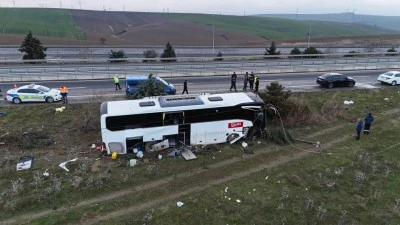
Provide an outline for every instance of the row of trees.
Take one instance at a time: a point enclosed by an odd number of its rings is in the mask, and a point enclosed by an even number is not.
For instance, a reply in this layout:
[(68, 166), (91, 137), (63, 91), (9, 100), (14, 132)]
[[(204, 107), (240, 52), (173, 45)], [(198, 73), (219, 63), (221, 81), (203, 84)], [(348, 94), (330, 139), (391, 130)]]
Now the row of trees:
[[(22, 43), (19, 49), (20, 52), (25, 53), (23, 56), (23, 60), (38, 60), (46, 58), (46, 53), (47, 48), (42, 46), (42, 44), (39, 39), (33, 37), (32, 33), (30, 30)], [(174, 48), (168, 41), (163, 52), (160, 56), (162, 62), (176, 62), (176, 54)], [(324, 53), (313, 47), (309, 47), (302, 51), (299, 48), (295, 47), (291, 50), (290, 55), (313, 55), (304, 57), (316, 58), (318, 54)], [(127, 57), (124, 51), (122, 50), (117, 51), (111, 50), (108, 57), (110, 59), (109, 62), (116, 63), (127, 62)], [(154, 50), (147, 50), (143, 52), (144, 58), (143, 62), (148, 62), (155, 61), (158, 56), (157, 52)], [(275, 42), (273, 40), (269, 48), (266, 48), (264, 55), (267, 56), (276, 56), (282, 54), (277, 49)], [(388, 54), (386, 55), (398, 55), (396, 49), (393, 47), (387, 50)], [(350, 51), (349, 54), (344, 55), (344, 57), (350, 57), (355, 56), (361, 52)], [(219, 61), (223, 61), (223, 54), (219, 52), (214, 60)], [(270, 59), (279, 58), (277, 57), (267, 57)], [(373, 50), (364, 50), (369, 52), (374, 51)], [(328, 54), (334, 52), (324, 52)]]

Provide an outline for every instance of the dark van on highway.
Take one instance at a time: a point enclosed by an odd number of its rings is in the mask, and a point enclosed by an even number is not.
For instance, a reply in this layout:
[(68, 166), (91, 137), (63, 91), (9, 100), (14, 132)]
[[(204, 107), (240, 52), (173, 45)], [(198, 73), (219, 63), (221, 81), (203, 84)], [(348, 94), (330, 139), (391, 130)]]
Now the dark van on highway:
[[(126, 89), (126, 94), (129, 95), (133, 95), (139, 88), (142, 83), (148, 80), (148, 76), (127, 76), (125, 81)], [(173, 95), (177, 92), (176, 91), (175, 87), (171, 84), (162, 79), (162, 78), (155, 76), (156, 82), (162, 85), (164, 88), (165, 93), (172, 95)]]

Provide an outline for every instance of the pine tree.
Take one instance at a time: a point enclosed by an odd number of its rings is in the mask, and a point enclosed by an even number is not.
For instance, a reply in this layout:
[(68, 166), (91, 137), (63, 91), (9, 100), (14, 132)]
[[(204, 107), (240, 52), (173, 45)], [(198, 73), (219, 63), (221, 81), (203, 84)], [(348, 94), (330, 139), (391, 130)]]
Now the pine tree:
[(274, 41), (272, 41), (270, 48), (266, 48), (266, 53), (265, 51), (264, 55), (280, 55), (280, 51), (277, 51), (277, 49)]
[(148, 79), (140, 85), (138, 90), (133, 94), (132, 98), (134, 99), (138, 99), (146, 97), (166, 95), (163, 85), (157, 81), (153, 74), (149, 74)]
[[(161, 55), (161, 58), (176, 58), (176, 55), (174, 49), (170, 43), (169, 41), (168, 41), (165, 48), (164, 47), (164, 51)], [(160, 61), (167, 62), (174, 62), (177, 60), (175, 59), (170, 59), (168, 60), (162, 60)]]
[(34, 37), (33, 36), (31, 31), (29, 31), (29, 32), (22, 43), (19, 49), (20, 53), (25, 53), (23, 56), (23, 60), (36, 60), (45, 59), (46, 57), (45, 50), (46, 52), (47, 48), (42, 46), (40, 40)]

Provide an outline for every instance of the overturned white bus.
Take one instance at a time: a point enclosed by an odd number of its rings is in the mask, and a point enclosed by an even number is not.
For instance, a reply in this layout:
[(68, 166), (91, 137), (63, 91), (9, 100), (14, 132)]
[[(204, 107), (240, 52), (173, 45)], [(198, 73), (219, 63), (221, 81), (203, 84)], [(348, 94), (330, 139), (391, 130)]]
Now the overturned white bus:
[(137, 100), (130, 100), (103, 102), (100, 107), (101, 115), (101, 129), (102, 139), (106, 147), (108, 154), (115, 152), (119, 154), (125, 154), (130, 152), (135, 147), (139, 147), (147, 151), (154, 151), (159, 149), (155, 146), (165, 145), (169, 146), (188, 145), (207, 145), (228, 142), (232, 143), (244, 137), (249, 133), (249, 129), (256, 125), (259, 129), (264, 129), (265, 124), (264, 107), (264, 102), (256, 95), (252, 93), (240, 93), (207, 94), (199, 95), (161, 96), (153, 97), (149, 97)]

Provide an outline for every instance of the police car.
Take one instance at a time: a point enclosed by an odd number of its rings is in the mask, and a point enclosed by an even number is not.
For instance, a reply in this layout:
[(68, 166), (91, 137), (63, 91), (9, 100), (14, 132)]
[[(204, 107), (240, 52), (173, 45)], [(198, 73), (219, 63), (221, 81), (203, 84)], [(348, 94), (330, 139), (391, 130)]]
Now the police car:
[(27, 85), (12, 89), (8, 90), (6, 94), (6, 99), (11, 102), (18, 104), (24, 102), (48, 102), (50, 103), (56, 101), (60, 101), (62, 98), (60, 91), (56, 89), (52, 89), (41, 85), (31, 84), (32, 85)]

